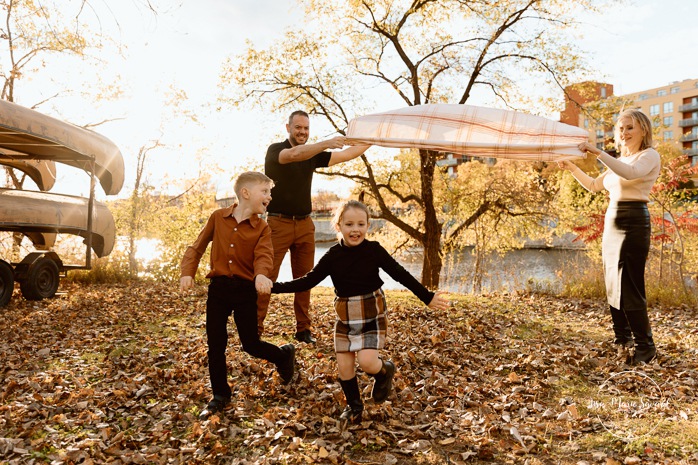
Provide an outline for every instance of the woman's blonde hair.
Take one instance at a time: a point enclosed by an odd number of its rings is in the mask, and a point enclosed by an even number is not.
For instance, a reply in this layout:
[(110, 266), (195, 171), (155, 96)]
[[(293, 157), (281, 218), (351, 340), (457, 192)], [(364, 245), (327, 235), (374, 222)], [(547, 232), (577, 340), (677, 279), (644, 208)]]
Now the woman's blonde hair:
[(640, 147), (640, 151), (644, 150), (653, 146), (653, 135), (652, 124), (650, 120), (643, 112), (638, 109), (629, 109), (621, 112), (618, 117), (614, 129), (614, 140), (616, 148), (621, 154), (625, 154), (627, 150), (620, 138), (619, 126), (622, 119), (627, 118), (631, 119), (634, 125), (639, 126), (643, 131), (643, 136)]
[(332, 219), (331, 224), (335, 229), (338, 233), (338, 238), (341, 239), (341, 233), (339, 233), (339, 226), (346, 211), (353, 208), (364, 211), (366, 214), (367, 220), (367, 224), (370, 220), (370, 213), (368, 207), (364, 204), (356, 200), (348, 200), (341, 204), (335, 211)]

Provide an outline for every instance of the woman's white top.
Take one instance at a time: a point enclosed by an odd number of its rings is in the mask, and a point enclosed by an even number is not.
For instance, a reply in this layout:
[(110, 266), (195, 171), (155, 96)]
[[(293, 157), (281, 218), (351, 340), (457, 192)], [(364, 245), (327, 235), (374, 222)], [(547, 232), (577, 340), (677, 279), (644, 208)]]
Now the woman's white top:
[(660, 173), (661, 162), (659, 153), (651, 147), (631, 155), (614, 158), (603, 151), (598, 158), (608, 169), (594, 179), (578, 167), (570, 172), (584, 188), (592, 192), (597, 192), (605, 189), (609, 192), (610, 202), (615, 203), (622, 201), (634, 201), (649, 202), (649, 193)]

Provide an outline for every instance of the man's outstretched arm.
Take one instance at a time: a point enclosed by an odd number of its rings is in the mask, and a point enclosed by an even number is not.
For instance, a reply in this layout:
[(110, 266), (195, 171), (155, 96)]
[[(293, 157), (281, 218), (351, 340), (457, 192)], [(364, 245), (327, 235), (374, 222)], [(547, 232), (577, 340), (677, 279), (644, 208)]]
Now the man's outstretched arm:
[(285, 164), (307, 160), (322, 152), (332, 149), (339, 149), (345, 146), (345, 136), (338, 136), (327, 140), (311, 144), (297, 145), (289, 149), (282, 150), (279, 154), (279, 164)]
[(328, 166), (333, 166), (333, 165), (351, 160), (363, 154), (371, 145), (358, 145), (356, 146), (352, 146), (348, 148), (341, 151), (336, 152), (332, 152), (330, 160)]

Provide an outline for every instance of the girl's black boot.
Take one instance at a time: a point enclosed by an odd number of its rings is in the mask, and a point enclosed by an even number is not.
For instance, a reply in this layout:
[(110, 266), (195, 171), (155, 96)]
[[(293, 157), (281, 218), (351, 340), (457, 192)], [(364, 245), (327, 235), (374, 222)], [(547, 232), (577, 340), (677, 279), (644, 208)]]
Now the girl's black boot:
[(339, 380), (341, 386), (346, 398), (347, 405), (340, 416), (340, 420), (348, 421), (349, 423), (356, 424), (360, 423), (364, 408), (358, 384), (358, 380), (355, 375), (351, 380)]
[(376, 403), (380, 403), (386, 400), (392, 388), (392, 381), (395, 371), (395, 365), (390, 361), (382, 361), (382, 367), (379, 372), (371, 375), (375, 379), (372, 391), (372, 397)]

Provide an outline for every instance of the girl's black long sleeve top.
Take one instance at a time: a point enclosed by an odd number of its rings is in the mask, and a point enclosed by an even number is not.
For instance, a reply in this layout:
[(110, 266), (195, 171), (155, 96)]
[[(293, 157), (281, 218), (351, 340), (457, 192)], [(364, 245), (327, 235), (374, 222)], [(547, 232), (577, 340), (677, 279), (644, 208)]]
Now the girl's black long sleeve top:
[(379, 242), (365, 240), (358, 245), (350, 247), (346, 246), (341, 242), (331, 247), (321, 258), (315, 267), (304, 276), (288, 282), (276, 282), (272, 289), (272, 293), (292, 293), (308, 290), (316, 286), (329, 275), (334, 285), (336, 295), (340, 297), (348, 297), (369, 294), (379, 289), (384, 283), (379, 275), (379, 269), (383, 269), (388, 275), (408, 289), (424, 303), (428, 306), (435, 294), (427, 289), (386, 251)]

